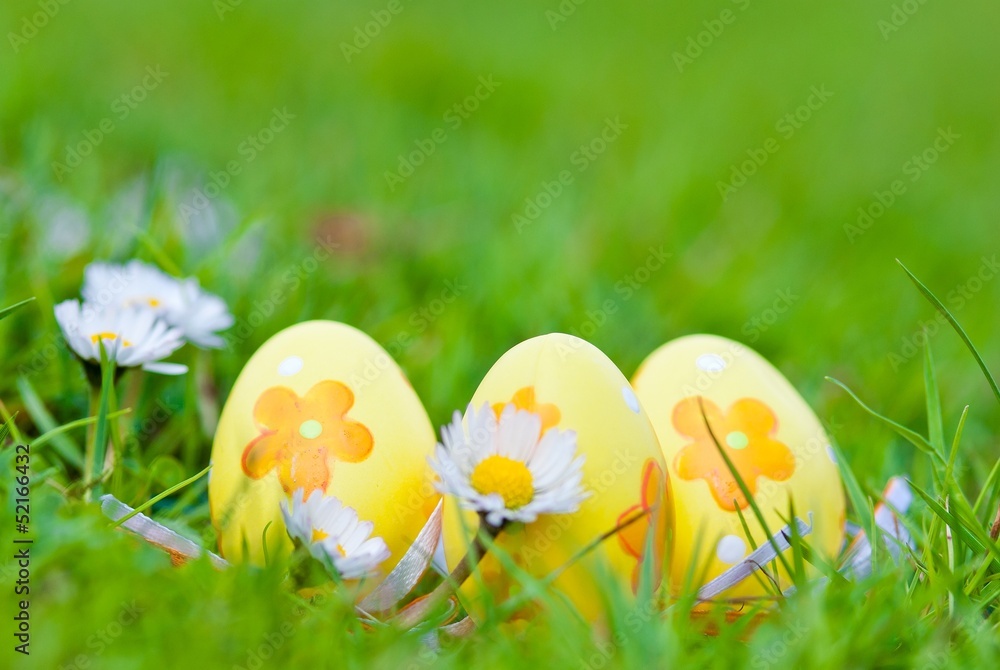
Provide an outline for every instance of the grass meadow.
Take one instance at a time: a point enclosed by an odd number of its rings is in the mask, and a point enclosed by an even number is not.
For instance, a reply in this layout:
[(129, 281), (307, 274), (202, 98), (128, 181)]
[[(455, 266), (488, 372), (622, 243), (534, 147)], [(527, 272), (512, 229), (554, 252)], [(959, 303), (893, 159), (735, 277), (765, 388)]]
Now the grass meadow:
[[(4, 500), (0, 667), (39, 668), (663, 668), (993, 667), (1000, 652), (1000, 547), (985, 535), (997, 512), (1000, 404), (971, 350), (895, 262), (901, 260), (959, 321), (987, 367), (1000, 371), (997, 313), (1000, 306), (1000, 135), (997, 131), (1000, 8), (983, 3), (923, 1), (612, 3), (595, 0), (516, 0), (496, 6), (458, 1), (370, 0), (358, 3), (191, 0), (157, 3), (9, 0), (0, 5), (0, 308), (35, 298), (0, 321), (0, 407), (12, 433), (0, 455)], [(86, 377), (60, 337), (52, 307), (78, 294), (84, 268), (92, 260), (135, 258), (193, 277), (225, 300), (236, 319), (221, 350), (183, 349), (186, 376), (128, 375), (116, 390), (126, 415), (114, 420), (128, 450), (107, 490), (137, 506), (206, 467), (220, 407), (249, 356), (278, 330), (309, 318), (344, 321), (368, 333), (396, 355), (437, 429), (465, 404), (497, 357), (524, 338), (555, 331), (580, 335), (603, 350), (627, 376), (658, 345), (686, 333), (715, 333), (749, 344), (778, 367), (816, 411), (843, 454), (850, 520), (864, 526), (888, 477), (903, 474), (922, 490), (907, 518), (917, 548), (897, 565), (879, 552), (872, 577), (802, 588), (761, 619), (747, 615), (732, 623), (689, 617), (683, 603), (663, 615), (632, 609), (608, 579), (606, 609), (612, 635), (601, 637), (531, 579), (522, 588), (553, 604), (527, 627), (489, 618), (468, 638), (429, 648), (418, 634), (363, 626), (337, 597), (306, 603), (283, 583), (287, 565), (217, 571), (205, 560), (174, 568), (165, 553), (110, 530), (96, 505), (82, 500), (80, 463), (87, 427), (56, 432), (32, 455), (31, 657), (13, 652), (15, 445), (92, 415)], [(153, 506), (153, 517), (214, 547), (204, 478)], [(931, 453), (861, 406), (827, 377), (844, 381), (872, 410), (923, 436)]]

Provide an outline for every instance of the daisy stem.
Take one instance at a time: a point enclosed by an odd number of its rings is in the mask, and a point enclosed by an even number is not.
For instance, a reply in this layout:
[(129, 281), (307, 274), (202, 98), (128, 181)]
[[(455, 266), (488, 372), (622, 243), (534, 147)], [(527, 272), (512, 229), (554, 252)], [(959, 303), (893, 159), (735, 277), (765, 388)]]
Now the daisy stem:
[(480, 526), (475, 539), (465, 556), (444, 581), (440, 584), (429, 594), (412, 606), (405, 609), (398, 615), (396, 621), (407, 628), (411, 628), (421, 622), (435, 609), (455, 592), (469, 577), (488, 551), (488, 546), (484, 540), (488, 537), (491, 543), (502, 531), (502, 526), (493, 526), (480, 517)]
[(85, 467), (84, 480), (86, 487), (83, 500), (88, 501), (100, 495), (109, 438), (109, 429), (107, 416), (109, 412), (111, 392), (115, 381), (115, 361), (108, 357), (102, 340), (100, 344), (101, 362), (100, 386), (92, 385), (92, 409), (96, 418), (92, 439), (88, 440), (87, 450), (85, 456)]
[[(84, 493), (84, 501), (89, 502), (92, 498), (91, 478), (95, 469), (94, 465), (96, 438), (96, 421), (87, 425), (84, 461), (83, 475), (82, 480), (85, 486)], [(95, 386), (91, 383), (90, 390), (89, 417), (96, 417), (100, 408), (101, 390), (100, 386)]]

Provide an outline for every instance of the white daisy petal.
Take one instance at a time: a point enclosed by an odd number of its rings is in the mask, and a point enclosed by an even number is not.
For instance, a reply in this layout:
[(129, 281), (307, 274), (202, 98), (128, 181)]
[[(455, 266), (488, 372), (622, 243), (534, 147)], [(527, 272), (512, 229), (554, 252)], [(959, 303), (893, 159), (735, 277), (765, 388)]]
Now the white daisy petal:
[(475, 510), (484, 516), (487, 523), (498, 527), (509, 521), (534, 522), (540, 515), (575, 512), (588, 495), (581, 486), (584, 457), (577, 454), (577, 437), (575, 432), (551, 428), (541, 436), (542, 420), (540, 415), (507, 404), (498, 417), (489, 403), (477, 408), (469, 405), (464, 422), (457, 411), (452, 422), (441, 429), (442, 438), (429, 462), (440, 480), (435, 485), (440, 492), (457, 497), (462, 508)]
[(188, 367), (182, 364), (168, 363), (148, 363), (141, 366), (144, 370), (166, 375), (180, 375), (188, 372)]
[(369, 521), (360, 521), (355, 510), (342, 504), (336, 497), (324, 495), (322, 491), (316, 489), (303, 501), (304, 491), (298, 488), (294, 493), (290, 501), (281, 501), (281, 510), (287, 531), (291, 537), (306, 546), (310, 553), (343, 579), (348, 580), (358, 579), (374, 573), (379, 565), (390, 557), (390, 551), (382, 538), (371, 536), (375, 525)]
[(102, 308), (93, 304), (76, 300), (67, 300), (55, 306), (54, 314), (68, 345), (77, 356), (86, 362), (100, 364), (100, 345), (102, 341), (108, 357), (120, 367), (142, 367), (151, 371), (167, 374), (180, 374), (186, 371), (186, 367), (175, 364), (160, 363), (162, 359), (172, 354), (183, 345), (181, 331), (163, 324), (150, 309), (141, 307), (122, 308), (112, 307)]
[(172, 277), (156, 267), (136, 260), (123, 265), (95, 262), (86, 267), (82, 293), (85, 300), (101, 308), (127, 309), (132, 308), (145, 308), (169, 325), (181, 331), (183, 338), (200, 347), (223, 347), (224, 341), (217, 333), (232, 326), (234, 321), (224, 301), (219, 297), (202, 290), (197, 280), (191, 278), (182, 280)]

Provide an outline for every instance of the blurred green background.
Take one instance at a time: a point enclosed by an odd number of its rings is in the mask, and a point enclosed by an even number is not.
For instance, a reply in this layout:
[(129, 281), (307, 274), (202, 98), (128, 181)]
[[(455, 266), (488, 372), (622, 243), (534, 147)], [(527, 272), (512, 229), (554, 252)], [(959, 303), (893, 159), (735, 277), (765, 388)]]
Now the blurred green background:
[[(301, 320), (324, 317), (354, 324), (390, 348), (409, 375), (437, 426), (465, 402), (502, 352), (525, 338), (553, 330), (582, 334), (606, 352), (628, 376), (654, 347), (686, 333), (712, 332), (750, 343), (790, 377), (845, 449), (863, 484), (878, 490), (887, 475), (922, 470), (909, 449), (822, 377), (838, 376), (884, 413), (922, 430), (924, 420), (920, 332), (934, 313), (894, 262), (899, 257), (952, 307), (989, 362), (1000, 363), (996, 326), (1000, 140), (997, 132), (1000, 5), (980, 2), (770, 2), (630, 3), (515, 0), (498, 6), (444, 0), (350, 3), (179, 0), (161, 3), (7, 0), (0, 10), (0, 214), (4, 305), (35, 294), (39, 302), (0, 324), (4, 357), (0, 393), (9, 410), (20, 408), (17, 373), (25, 371), (59, 423), (86, 414), (85, 382), (67, 352), (38, 356), (55, 329), (52, 304), (77, 295), (84, 265), (95, 258), (166, 260), (225, 298), (240, 322), (227, 349), (199, 357), (197, 376), (150, 382), (143, 399), (181, 406), (203, 383), (217, 389), (220, 403), (251, 352), (276, 331)], [(954, 333), (939, 326), (932, 335), (950, 430), (965, 404), (973, 405), (966, 436), (969, 483), (981, 483), (997, 455), (997, 416), (988, 387)], [(171, 441), (178, 466), (164, 484), (206, 464), (211, 432), (194, 412), (181, 412), (148, 439)], [(661, 268), (644, 274), (651, 247), (671, 254)], [(457, 299), (438, 310), (448, 280), (464, 286)], [(746, 181), (722, 198), (736, 170)]]

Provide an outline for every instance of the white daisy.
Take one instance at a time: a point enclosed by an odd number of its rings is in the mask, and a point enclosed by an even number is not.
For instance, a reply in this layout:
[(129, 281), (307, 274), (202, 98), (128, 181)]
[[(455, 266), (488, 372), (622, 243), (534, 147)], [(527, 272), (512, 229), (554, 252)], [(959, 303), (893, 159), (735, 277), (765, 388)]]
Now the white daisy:
[(390, 556), (389, 548), (381, 537), (370, 537), (374, 527), (371, 521), (360, 521), (357, 513), (353, 508), (343, 505), (337, 497), (327, 496), (317, 489), (304, 499), (304, 489), (295, 490), (291, 501), (282, 500), (281, 509), (287, 531), (292, 538), (300, 541), (328, 570), (344, 579), (356, 579), (372, 574), (378, 566)]
[(542, 420), (539, 415), (507, 404), (498, 420), (490, 405), (486, 404), (477, 411), (471, 404), (468, 409), (468, 433), (457, 410), (452, 423), (442, 428), (442, 442), (438, 444), (431, 465), (441, 479), (436, 486), (443, 493), (456, 496), (462, 506), (483, 514), (490, 525), (498, 527), (509, 521), (534, 522), (540, 514), (574, 513), (589, 495), (581, 486), (584, 455), (577, 456), (576, 432), (551, 428), (541, 435)]
[(96, 262), (86, 267), (82, 294), (86, 301), (99, 305), (114, 305), (126, 307), (144, 306), (151, 309), (170, 325), (179, 328), (187, 340), (201, 347), (223, 347), (224, 341), (216, 332), (229, 328), (235, 322), (224, 301), (217, 296), (203, 291), (195, 278), (178, 279), (136, 259), (124, 265)]
[(101, 309), (74, 299), (62, 302), (55, 306), (55, 316), (70, 348), (85, 362), (100, 363), (100, 344), (102, 340), (109, 359), (114, 360), (119, 367), (141, 367), (149, 371), (165, 374), (182, 374), (188, 370), (184, 365), (160, 362), (185, 344), (180, 330), (171, 327), (157, 317), (151, 310), (139, 308), (109, 308)]

